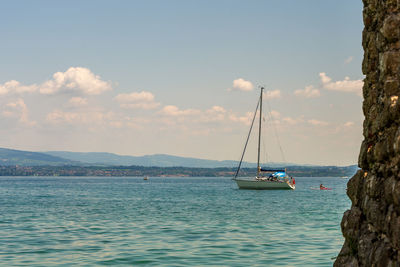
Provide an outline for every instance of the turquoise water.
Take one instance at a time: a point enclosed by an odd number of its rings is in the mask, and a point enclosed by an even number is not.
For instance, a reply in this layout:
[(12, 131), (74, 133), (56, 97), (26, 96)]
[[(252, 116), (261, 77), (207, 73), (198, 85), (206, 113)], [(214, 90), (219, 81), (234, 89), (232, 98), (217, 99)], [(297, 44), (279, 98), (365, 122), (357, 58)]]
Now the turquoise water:
[[(343, 240), (340, 229), (340, 223), (343, 212), (350, 207), (350, 202), (345, 194), (347, 179), (335, 178), (296, 178), (296, 191), (266, 191), (238, 190), (236, 184), (228, 178), (151, 178), (145, 182), (143, 178), (27, 177), (1, 177), (0, 182), (0, 265), (52, 266), (56, 265), (75, 266), (107, 265), (180, 266), (332, 266), (333, 260), (340, 250)], [(334, 189), (330, 191), (311, 190), (310, 187), (317, 187), (321, 183)]]

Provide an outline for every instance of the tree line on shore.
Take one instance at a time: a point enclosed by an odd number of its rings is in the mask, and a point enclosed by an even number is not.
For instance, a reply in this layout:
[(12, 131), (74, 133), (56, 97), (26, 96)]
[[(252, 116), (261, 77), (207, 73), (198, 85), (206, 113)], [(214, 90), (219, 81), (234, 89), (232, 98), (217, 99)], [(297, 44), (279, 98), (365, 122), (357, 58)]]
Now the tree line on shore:
[[(177, 177), (231, 177), (236, 173), (236, 168), (225, 167), (217, 168), (201, 168), (179, 167), (154, 167), (132, 166), (17, 166), (0, 166), (0, 176), (101, 176), (108, 176), (123, 177), (127, 176), (138, 177), (144, 176), (161, 177), (166, 177), (170, 176)], [(342, 167), (336, 166), (286, 166), (288, 175), (299, 177), (335, 177), (352, 176), (358, 168), (356, 165)], [(240, 170), (239, 176), (255, 176), (255, 168), (244, 168)]]

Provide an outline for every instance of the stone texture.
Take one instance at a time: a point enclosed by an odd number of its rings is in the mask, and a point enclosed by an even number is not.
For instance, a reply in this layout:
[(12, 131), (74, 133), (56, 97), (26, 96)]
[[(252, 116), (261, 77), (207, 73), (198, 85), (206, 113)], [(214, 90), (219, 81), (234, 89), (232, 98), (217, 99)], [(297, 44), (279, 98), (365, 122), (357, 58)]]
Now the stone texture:
[(347, 193), (352, 202), (352, 208), (345, 212), (342, 220), (341, 227), (345, 242), (333, 266), (392, 266), (400, 267), (400, 104), (400, 0), (363, 0), (364, 5), (363, 14), (364, 27), (362, 44), (364, 51), (364, 56), (362, 67), (365, 76), (363, 91), (363, 111), (365, 118), (363, 126), (364, 139), (361, 145), (359, 160), (360, 170), (349, 181), (347, 187)]

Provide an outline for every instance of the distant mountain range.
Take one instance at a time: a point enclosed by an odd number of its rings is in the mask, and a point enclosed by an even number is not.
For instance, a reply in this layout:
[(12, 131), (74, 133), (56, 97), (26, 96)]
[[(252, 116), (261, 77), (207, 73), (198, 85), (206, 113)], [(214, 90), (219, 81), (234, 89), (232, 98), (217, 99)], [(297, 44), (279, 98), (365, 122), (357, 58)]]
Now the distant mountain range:
[(45, 153), (25, 151), (16, 150), (3, 148), (0, 148), (0, 166), (10, 166), (12, 165), (31, 166), (49, 165), (51, 166), (72, 165), (81, 164), (81, 163), (71, 160), (55, 156)]
[[(79, 166), (83, 167), (88, 166), (132, 166), (155, 167), (175, 167), (198, 168), (236, 168), (239, 162), (230, 160), (222, 161), (183, 157), (161, 154), (138, 156), (127, 156), (101, 152), (73, 152), (59, 151), (37, 152), (16, 150), (12, 149), (0, 148), (0, 166), (13, 166), (17, 165), (22, 166)], [(318, 169), (320, 173), (322, 169), (327, 169), (335, 166), (323, 166), (303, 165), (288, 163), (269, 163), (264, 166), (273, 168), (289, 166), (296, 166), (301, 169), (304, 168), (311, 168)], [(242, 162), (242, 168), (252, 168), (256, 167), (256, 163)], [(348, 166), (351, 173), (357, 169), (357, 165)]]
[[(0, 148), (0, 166), (20, 165), (23, 166), (39, 166), (43, 165), (56, 166), (74, 165), (83, 166), (133, 166), (131, 165), (150, 167), (148, 166), (167, 167), (189, 167), (206, 168), (229, 167), (236, 167), (239, 162), (230, 160), (222, 161), (191, 158), (161, 154), (140, 156), (126, 156), (102, 152), (75, 152), (57, 151), (39, 152), (25, 151), (2, 148)], [(243, 162), (243, 167), (253, 167), (257, 165), (253, 163)], [(276, 163), (271, 163), (270, 166), (282, 166), (282, 164)]]
[[(100, 152), (76, 152), (54, 151), (43, 152), (56, 157), (91, 165), (102, 165), (125, 166), (130, 166), (132, 165), (150, 167), (150, 166), (165, 167), (196, 167), (205, 168), (228, 167), (232, 167), (237, 166), (238, 162), (229, 160), (225, 161), (210, 160), (193, 158), (183, 157), (161, 154), (138, 156), (127, 156), (110, 153)], [(244, 163), (244, 165), (248, 167), (256, 165), (253, 163)]]
[[(9, 175), (13, 176), (17, 175), (42, 175), (46, 176), (50, 175), (105, 176), (136, 176), (147, 175), (160, 176), (164, 175), (187, 176), (227, 176), (232, 175), (236, 169), (238, 161), (221, 161), (182, 157), (160, 154), (137, 157), (133, 156), (124, 156), (110, 153), (92, 152), (83, 153), (79, 152), (54, 151), (44, 152), (34, 152), (0, 148), (0, 175)], [(346, 167), (328, 166), (302, 165), (286, 163), (269, 163), (264, 166), (273, 168), (284, 167), (288, 167), (291, 174), (299, 176), (315, 177), (342, 176), (352, 176), (358, 169), (357, 165), (345, 166)], [(256, 167), (255, 163), (244, 162), (242, 165), (242, 171), (253, 173)]]

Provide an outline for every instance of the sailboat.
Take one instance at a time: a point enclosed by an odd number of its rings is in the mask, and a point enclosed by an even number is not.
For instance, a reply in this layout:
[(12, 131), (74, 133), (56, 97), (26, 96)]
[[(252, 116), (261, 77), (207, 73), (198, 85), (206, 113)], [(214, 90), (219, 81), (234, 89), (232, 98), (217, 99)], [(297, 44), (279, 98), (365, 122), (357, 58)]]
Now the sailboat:
[[(260, 96), (247, 138), (245, 145), (238, 168), (233, 179), (237, 184), (240, 189), (252, 189), (265, 190), (282, 189), (295, 190), (295, 182), (294, 178), (288, 176), (286, 172), (286, 168), (278, 169), (265, 169), (260, 166), (260, 153), (261, 133), (262, 111), (262, 104), (264, 87), (261, 87), (261, 92)], [(257, 168), (257, 172), (255, 177), (247, 178), (238, 178), (238, 176), (243, 159), (254, 123), (258, 109), (259, 111), (259, 118), (258, 141), (258, 151)]]

